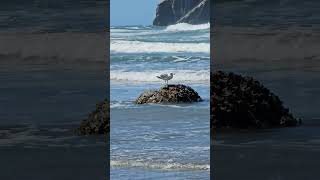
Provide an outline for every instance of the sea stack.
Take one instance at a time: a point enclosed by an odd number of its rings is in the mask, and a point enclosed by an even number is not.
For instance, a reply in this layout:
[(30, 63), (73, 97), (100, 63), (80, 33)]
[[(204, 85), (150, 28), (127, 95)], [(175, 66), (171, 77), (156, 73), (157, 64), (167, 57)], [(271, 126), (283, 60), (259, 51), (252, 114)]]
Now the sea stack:
[(148, 90), (144, 92), (136, 99), (135, 103), (138, 104), (156, 103), (157, 104), (168, 104), (187, 103), (198, 102), (202, 101), (201, 97), (199, 96), (197, 92), (190, 87), (182, 84), (179, 84), (175, 85), (171, 84), (163, 87), (158, 90)]
[(256, 80), (250, 77), (244, 77), (233, 73), (229, 73), (218, 71), (211, 74), (211, 128), (221, 129), (222, 128), (241, 128), (245, 129), (252, 128), (266, 128), (281, 127), (296, 126), (299, 121), (290, 113), (288, 109), (284, 107), (282, 102), (278, 97)]
[(153, 25), (158, 26), (166, 26), (174, 24), (180, 23), (199, 24), (208, 23), (210, 19), (210, 0), (164, 0), (159, 3), (159, 4), (157, 8), (156, 17), (153, 22)]

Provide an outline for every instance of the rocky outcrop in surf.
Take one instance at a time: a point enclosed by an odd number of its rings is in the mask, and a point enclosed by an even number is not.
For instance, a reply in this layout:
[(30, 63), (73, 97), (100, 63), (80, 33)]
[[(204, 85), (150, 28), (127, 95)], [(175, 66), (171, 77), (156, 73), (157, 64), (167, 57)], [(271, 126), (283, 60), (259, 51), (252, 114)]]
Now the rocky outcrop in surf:
[(76, 130), (78, 134), (82, 135), (99, 134), (106, 134), (110, 132), (110, 115), (109, 102), (106, 100), (104, 100), (104, 101), (97, 104), (96, 105), (96, 109), (92, 112), (91, 112), (87, 118), (80, 123), (80, 127)]
[(284, 107), (282, 101), (274, 94), (257, 81), (250, 77), (243, 77), (233, 73), (229, 73), (218, 71), (211, 74), (211, 128), (264, 128), (281, 127), (296, 126), (299, 121), (290, 114), (288, 109)]
[(162, 0), (164, 1), (160, 2), (157, 8), (156, 17), (153, 22), (153, 25), (160, 26), (166, 26), (174, 24), (180, 23), (199, 24), (208, 23), (210, 19), (210, 0)]
[(185, 103), (189, 103), (202, 101), (201, 97), (199, 96), (197, 92), (190, 87), (185, 85), (179, 84), (177, 85), (170, 85), (163, 87), (158, 90), (149, 90), (144, 92), (136, 99), (135, 103), (138, 104), (154, 103), (163, 104), (168, 104)]

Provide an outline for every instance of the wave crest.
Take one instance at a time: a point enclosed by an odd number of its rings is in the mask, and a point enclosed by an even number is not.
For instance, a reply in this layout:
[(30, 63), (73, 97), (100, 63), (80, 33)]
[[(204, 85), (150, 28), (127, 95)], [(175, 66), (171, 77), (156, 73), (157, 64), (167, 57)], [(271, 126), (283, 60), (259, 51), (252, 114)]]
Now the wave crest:
[[(155, 77), (163, 73), (170, 73), (170, 70), (166, 71), (148, 71), (142, 72), (128, 71), (124, 71), (118, 70), (120, 71), (111, 71), (110, 76), (110, 80), (113, 81), (121, 81), (142, 82), (162, 82), (162, 80), (158, 79), (159, 78)], [(199, 71), (191, 70), (174, 70), (175, 74), (173, 79), (170, 82), (178, 83), (183, 82), (204, 82), (206, 83), (210, 81), (210, 74), (209, 70), (197, 70)]]
[(210, 28), (210, 23), (196, 25), (192, 25), (187, 23), (179, 23), (177, 24), (168, 26), (165, 30), (166, 31), (172, 32), (173, 30), (173, 32), (186, 31), (192, 31), (205, 30), (209, 30)]
[(113, 40), (115, 41), (111, 41), (111, 46), (110, 48), (112, 53), (182, 53), (180, 52), (189, 53), (210, 53), (210, 44), (208, 43), (173, 43), (153, 42), (131, 41), (117, 40)]
[(210, 169), (210, 165), (204, 164), (183, 163), (169, 163), (171, 162), (166, 163), (162, 163), (149, 161), (150, 162), (145, 162), (130, 160), (129, 161), (123, 160), (111, 160), (110, 163), (111, 167), (120, 167), (139, 168), (157, 169), (169, 171), (172, 170), (176, 170), (189, 171), (194, 170), (209, 171)]

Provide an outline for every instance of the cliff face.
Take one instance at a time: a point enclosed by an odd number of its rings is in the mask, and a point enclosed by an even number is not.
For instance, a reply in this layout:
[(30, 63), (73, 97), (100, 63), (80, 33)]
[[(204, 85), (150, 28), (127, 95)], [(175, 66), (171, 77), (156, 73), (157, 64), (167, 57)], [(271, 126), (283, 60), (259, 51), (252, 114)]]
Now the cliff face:
[(179, 23), (200, 24), (209, 22), (210, 18), (210, 0), (163, 0), (163, 1), (159, 3), (156, 14), (156, 17), (153, 22), (153, 25), (161, 26), (165, 26), (174, 24)]

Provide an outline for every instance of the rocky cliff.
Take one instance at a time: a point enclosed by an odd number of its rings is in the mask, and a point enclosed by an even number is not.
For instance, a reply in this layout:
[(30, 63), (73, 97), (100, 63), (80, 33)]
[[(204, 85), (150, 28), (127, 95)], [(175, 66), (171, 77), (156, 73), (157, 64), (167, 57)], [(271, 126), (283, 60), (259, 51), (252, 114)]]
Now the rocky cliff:
[(210, 19), (210, 0), (164, 0), (159, 3), (159, 4), (157, 8), (156, 17), (153, 22), (153, 25), (160, 26), (166, 26), (179, 23), (200, 24), (204, 23), (208, 23)]

